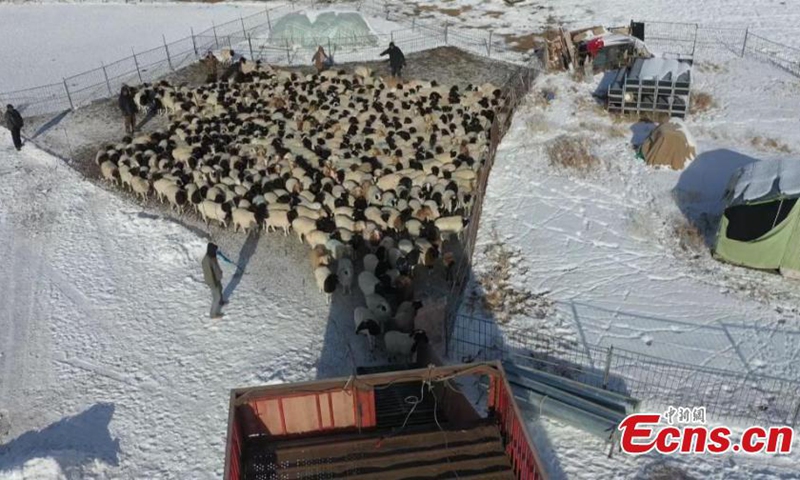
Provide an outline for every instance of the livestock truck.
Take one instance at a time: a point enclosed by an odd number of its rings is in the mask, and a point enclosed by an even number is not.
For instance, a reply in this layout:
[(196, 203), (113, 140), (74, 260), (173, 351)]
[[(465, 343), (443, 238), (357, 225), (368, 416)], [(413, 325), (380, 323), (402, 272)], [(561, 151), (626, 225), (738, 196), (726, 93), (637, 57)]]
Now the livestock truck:
[[(546, 476), (528, 434), (501, 365), (497, 361), (454, 366), (432, 367), (361, 375), (335, 379), (235, 389), (231, 391), (224, 480), (376, 479), (385, 480), (415, 479), (512, 480), (545, 480)], [(488, 383), (488, 395), (482, 395), (477, 408), (463, 395), (459, 385), (470, 387)]]

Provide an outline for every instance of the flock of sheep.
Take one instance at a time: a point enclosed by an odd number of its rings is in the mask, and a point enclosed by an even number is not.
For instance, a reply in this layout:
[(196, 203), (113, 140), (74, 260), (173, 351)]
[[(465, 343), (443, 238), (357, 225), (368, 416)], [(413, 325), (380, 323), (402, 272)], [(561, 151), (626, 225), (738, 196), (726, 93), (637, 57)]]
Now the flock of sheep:
[(446, 246), (462, 232), (470, 216), (479, 171), (487, 160), (490, 127), (500, 104), (501, 91), (490, 84), (462, 89), (421, 81), (398, 82), (380, 79), (364, 66), (351, 74), (334, 70), (306, 76), (256, 63), (244, 64), (237, 82), (216, 82), (193, 88), (160, 83), (138, 87), (135, 97), (138, 106), (168, 114), (171, 124), (166, 130), (125, 138), (119, 143), (103, 147), (95, 158), (103, 177), (146, 197), (152, 192), (181, 212), (194, 209), (203, 219), (246, 231), (261, 228), (294, 233), (311, 247), (310, 259), (318, 288), (329, 297), (337, 289), (349, 294), (354, 282), (365, 297), (365, 305), (354, 310), (355, 331), (368, 337), (371, 351), (380, 337), (390, 357), (410, 358), (427, 335), (414, 327), (414, 318), (421, 305), (414, 296), (414, 271), (442, 264), (449, 277), (455, 255)]

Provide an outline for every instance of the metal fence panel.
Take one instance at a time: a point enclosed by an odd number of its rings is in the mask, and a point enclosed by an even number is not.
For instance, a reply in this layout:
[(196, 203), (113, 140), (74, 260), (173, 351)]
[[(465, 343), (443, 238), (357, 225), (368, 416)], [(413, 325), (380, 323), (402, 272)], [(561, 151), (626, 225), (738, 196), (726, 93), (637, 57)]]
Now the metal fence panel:
[(710, 419), (731, 421), (743, 425), (755, 422), (762, 425), (785, 424), (796, 426), (800, 410), (800, 383), (788, 379), (729, 371), (670, 361), (610, 346), (591, 345), (535, 331), (506, 331), (492, 320), (458, 313), (448, 348), (448, 356), (457, 361), (500, 360), (540, 369), (592, 386), (631, 396), (643, 402), (643, 408), (655, 409), (668, 406), (705, 407)]

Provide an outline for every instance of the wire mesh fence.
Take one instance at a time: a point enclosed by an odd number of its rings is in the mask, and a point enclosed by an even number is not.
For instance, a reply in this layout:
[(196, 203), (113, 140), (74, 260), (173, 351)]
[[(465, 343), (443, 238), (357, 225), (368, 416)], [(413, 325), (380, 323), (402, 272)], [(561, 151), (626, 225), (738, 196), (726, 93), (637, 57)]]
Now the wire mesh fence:
[(735, 57), (748, 57), (775, 65), (793, 75), (800, 77), (800, 49), (767, 39), (752, 32), (747, 28), (736, 28), (709, 26), (687, 23), (653, 22), (644, 22), (646, 26), (645, 43), (655, 51), (669, 55), (690, 56), (700, 60), (718, 61)]
[(762, 375), (748, 374), (671, 361), (611, 346), (592, 345), (535, 331), (507, 330), (493, 320), (458, 313), (448, 346), (448, 356), (456, 361), (499, 360), (542, 370), (588, 385), (631, 396), (642, 402), (642, 409), (656, 409), (670, 406), (705, 407), (711, 419), (728, 421), (743, 425), (755, 422), (762, 425), (783, 424), (795, 426), (800, 418), (800, 383), (786, 379)]
[[(0, 103), (13, 103), (26, 117), (59, 112), (80, 107), (116, 94), (123, 84), (137, 84), (155, 81), (200, 59), (207, 51), (230, 48), (251, 58), (283, 65), (309, 64), (318, 44), (326, 48), (336, 62), (374, 61), (391, 40), (409, 54), (448, 44), (484, 56), (505, 56), (504, 60), (519, 60), (519, 56), (507, 49), (504, 43), (493, 37), (492, 33), (473, 34), (458, 30), (446, 23), (442, 25), (423, 22), (392, 11), (390, 5), (379, 0), (365, 0), (354, 2), (321, 2), (311, 0), (286, 2), (266, 8), (262, 11), (221, 24), (214, 24), (208, 29), (198, 32), (191, 31), (190, 36), (141, 52), (132, 51), (130, 56), (66, 78), (63, 81), (19, 91), (0, 93)], [(286, 14), (305, 8), (316, 8), (323, 5), (327, 8), (342, 6), (369, 16), (379, 16), (403, 26), (388, 33), (354, 36), (289, 38), (272, 36), (273, 27)]]

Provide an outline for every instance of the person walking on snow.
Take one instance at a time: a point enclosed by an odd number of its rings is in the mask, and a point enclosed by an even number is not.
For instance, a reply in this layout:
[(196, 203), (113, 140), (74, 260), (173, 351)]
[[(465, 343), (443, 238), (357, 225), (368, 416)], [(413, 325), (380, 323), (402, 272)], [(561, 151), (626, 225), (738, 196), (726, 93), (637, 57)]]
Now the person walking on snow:
[(222, 286), (221, 282), (222, 278), (222, 272), (217, 259), (217, 253), (218, 247), (213, 243), (209, 242), (207, 246), (207, 251), (201, 263), (205, 282), (210, 288), (212, 292), (212, 303), (209, 316), (213, 319), (219, 319), (222, 317), (221, 308), (224, 304)]
[(119, 107), (122, 112), (124, 120), (125, 132), (133, 134), (135, 130), (135, 119), (137, 111), (138, 110), (133, 96), (128, 85), (123, 85), (118, 100)]
[(406, 65), (404, 54), (393, 42), (390, 42), (389, 47), (380, 54), (380, 56), (388, 55), (391, 71), (391, 75), (394, 77), (400, 77), (402, 68)]
[(7, 126), (11, 132), (13, 143), (16, 150), (20, 151), (22, 146), (21, 131), (24, 125), (24, 120), (18, 111), (10, 103), (7, 107), (5, 114), (5, 119)]

